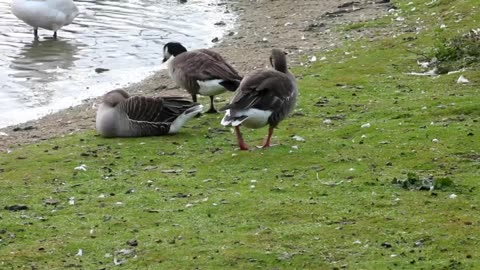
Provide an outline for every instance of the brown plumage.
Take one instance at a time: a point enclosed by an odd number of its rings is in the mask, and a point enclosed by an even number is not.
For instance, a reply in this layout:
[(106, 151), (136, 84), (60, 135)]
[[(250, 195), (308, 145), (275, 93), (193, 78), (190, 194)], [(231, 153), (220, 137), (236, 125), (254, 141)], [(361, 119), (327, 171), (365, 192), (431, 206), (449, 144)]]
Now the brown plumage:
[(105, 137), (127, 137), (156, 136), (176, 133), (184, 124), (188, 120), (200, 112), (203, 106), (181, 97), (157, 97), (129, 96), (124, 90), (114, 90), (104, 95), (103, 103), (99, 107), (97, 111), (96, 122), (96, 128), (98, 133)]
[(229, 104), (219, 110), (226, 111), (221, 123), (223, 126), (232, 125), (235, 129), (240, 149), (247, 151), (248, 147), (244, 142), (239, 128), (240, 124), (250, 128), (259, 128), (269, 124), (269, 130), (266, 141), (262, 147), (270, 147), (270, 140), (273, 133), (273, 129), (286, 117), (292, 112), (296, 104), (296, 98), (298, 93), (296, 81), (294, 75), (288, 70), (285, 53), (277, 49), (273, 49), (270, 59), (273, 69), (263, 69), (254, 71), (243, 79), (238, 89)]
[(216, 112), (213, 101), (215, 96), (226, 91), (235, 91), (238, 87), (242, 78), (234, 68), (229, 64), (225, 60), (221, 55), (213, 51), (206, 49), (202, 49), (191, 51), (187, 51), (185, 47), (179, 43), (175, 42), (169, 42), (164, 47), (164, 62), (168, 62), (168, 68), (171, 78), (181, 87), (187, 90), (191, 94), (193, 102), (197, 102), (197, 95), (209, 96), (211, 101), (210, 108), (207, 112)]

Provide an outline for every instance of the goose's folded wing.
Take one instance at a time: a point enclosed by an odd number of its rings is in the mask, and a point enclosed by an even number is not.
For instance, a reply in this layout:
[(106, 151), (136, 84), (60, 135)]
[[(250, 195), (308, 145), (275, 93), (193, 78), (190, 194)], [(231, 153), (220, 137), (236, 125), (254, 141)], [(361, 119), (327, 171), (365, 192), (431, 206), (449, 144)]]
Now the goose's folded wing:
[(272, 70), (262, 70), (251, 75), (243, 81), (232, 99), (231, 103), (220, 109), (223, 110), (229, 109), (242, 110), (253, 108), (263, 110), (273, 110), (280, 107), (283, 103), (287, 101), (291, 95), (292, 90), (295, 86), (289, 78), (285, 74)]
[(201, 80), (220, 79), (230, 81), (240, 81), (243, 79), (242, 78), (230, 65), (225, 62), (213, 62), (210, 64), (205, 63), (204, 67), (199, 74), (199, 79)]
[(224, 61), (218, 61), (213, 57), (207, 54), (199, 52), (191, 52), (185, 55), (181, 54), (176, 57), (179, 57), (177, 67), (181, 69), (183, 73), (196, 80), (204, 81), (209, 80), (219, 79), (231, 81), (239, 81), (242, 79), (236, 71), (229, 65)]
[(187, 109), (197, 104), (182, 97), (151, 97), (133, 96), (124, 102), (121, 109), (125, 111), (130, 119), (136, 121), (150, 122), (151, 123), (172, 122)]
[(200, 52), (208, 55), (214, 59), (219, 62), (223, 62), (227, 68), (231, 71), (231, 73), (236, 75), (238, 78), (242, 78), (241, 77), (238, 73), (238, 71), (234, 68), (218, 53), (214, 51), (207, 49), (199, 49), (198, 51)]
[(169, 134), (171, 123), (163, 122), (154, 122), (136, 121), (132, 121), (131, 124), (131, 128), (135, 133), (135, 137), (150, 136), (158, 136), (165, 135)]

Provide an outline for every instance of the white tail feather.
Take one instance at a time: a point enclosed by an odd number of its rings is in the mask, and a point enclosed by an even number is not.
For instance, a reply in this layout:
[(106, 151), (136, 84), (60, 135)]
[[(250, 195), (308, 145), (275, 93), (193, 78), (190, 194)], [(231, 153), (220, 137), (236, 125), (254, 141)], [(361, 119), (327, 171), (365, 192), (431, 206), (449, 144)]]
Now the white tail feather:
[(203, 107), (203, 105), (196, 105), (193, 110), (190, 111), (190, 108), (188, 113), (186, 112), (183, 113), (174, 120), (171, 125), (169, 130), (169, 134), (177, 133), (182, 126), (190, 119), (195, 116), (202, 111)]
[(241, 125), (244, 121), (248, 119), (249, 118), (245, 118), (241, 120), (235, 120), (232, 122), (231, 123), (232, 126), (235, 127)]
[(230, 116), (230, 111), (231, 110), (227, 109), (224, 116), (221, 121), (221, 125), (226, 126), (227, 126), (231, 124), (231, 121), (226, 119)]
[(220, 94), (226, 91), (226, 89), (219, 83), (223, 81), (220, 79), (217, 79), (213, 80), (208, 80), (204, 81), (196, 80), (200, 87), (199, 90), (199, 94), (205, 96), (212, 96)]
[(221, 122), (222, 126), (226, 126), (230, 125), (234, 127), (243, 124), (247, 127), (252, 128), (259, 128), (265, 126), (268, 122), (269, 117), (272, 113), (271, 111), (255, 109), (254, 108), (243, 111), (239, 111), (235, 112), (235, 117), (231, 118), (230, 117), (230, 110), (227, 110)]

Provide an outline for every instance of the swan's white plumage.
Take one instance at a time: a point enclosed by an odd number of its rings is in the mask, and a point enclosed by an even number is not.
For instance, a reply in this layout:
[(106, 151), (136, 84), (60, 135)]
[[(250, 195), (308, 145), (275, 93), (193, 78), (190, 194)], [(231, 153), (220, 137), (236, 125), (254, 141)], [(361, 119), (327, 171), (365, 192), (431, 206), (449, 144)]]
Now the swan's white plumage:
[(11, 6), (12, 12), (15, 16), (34, 28), (41, 28), (49, 30), (56, 31), (72, 22), (79, 13), (78, 9), (72, 0), (13, 0)]

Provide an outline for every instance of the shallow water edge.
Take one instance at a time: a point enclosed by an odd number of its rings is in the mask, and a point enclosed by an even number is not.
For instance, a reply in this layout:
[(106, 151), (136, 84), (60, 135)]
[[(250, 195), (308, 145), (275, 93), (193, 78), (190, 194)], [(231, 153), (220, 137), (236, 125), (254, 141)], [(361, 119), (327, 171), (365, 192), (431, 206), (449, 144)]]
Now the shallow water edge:
[[(0, 79), (2, 83), (0, 91), (0, 106), (3, 110), (0, 116), (0, 128), (27, 122), (82, 103), (91, 98), (100, 96), (109, 90), (126, 87), (131, 84), (140, 82), (147, 77), (164, 68), (161, 62), (163, 45), (170, 40), (180, 41), (190, 49), (210, 47), (216, 44), (211, 40), (220, 38), (234, 26), (235, 14), (227, 10), (224, 0), (192, 0), (182, 5), (177, 0), (135, 1), (106, 1), (80, 0), (75, 2), (83, 13), (74, 22), (59, 31), (59, 40), (50, 40), (51, 31), (39, 29), (40, 40), (33, 40), (32, 28), (10, 14), (9, 0), (0, 0), (0, 28), (5, 30), (0, 35), (0, 49), (2, 53), (0, 60)], [(218, 21), (225, 23), (217, 26)]]

